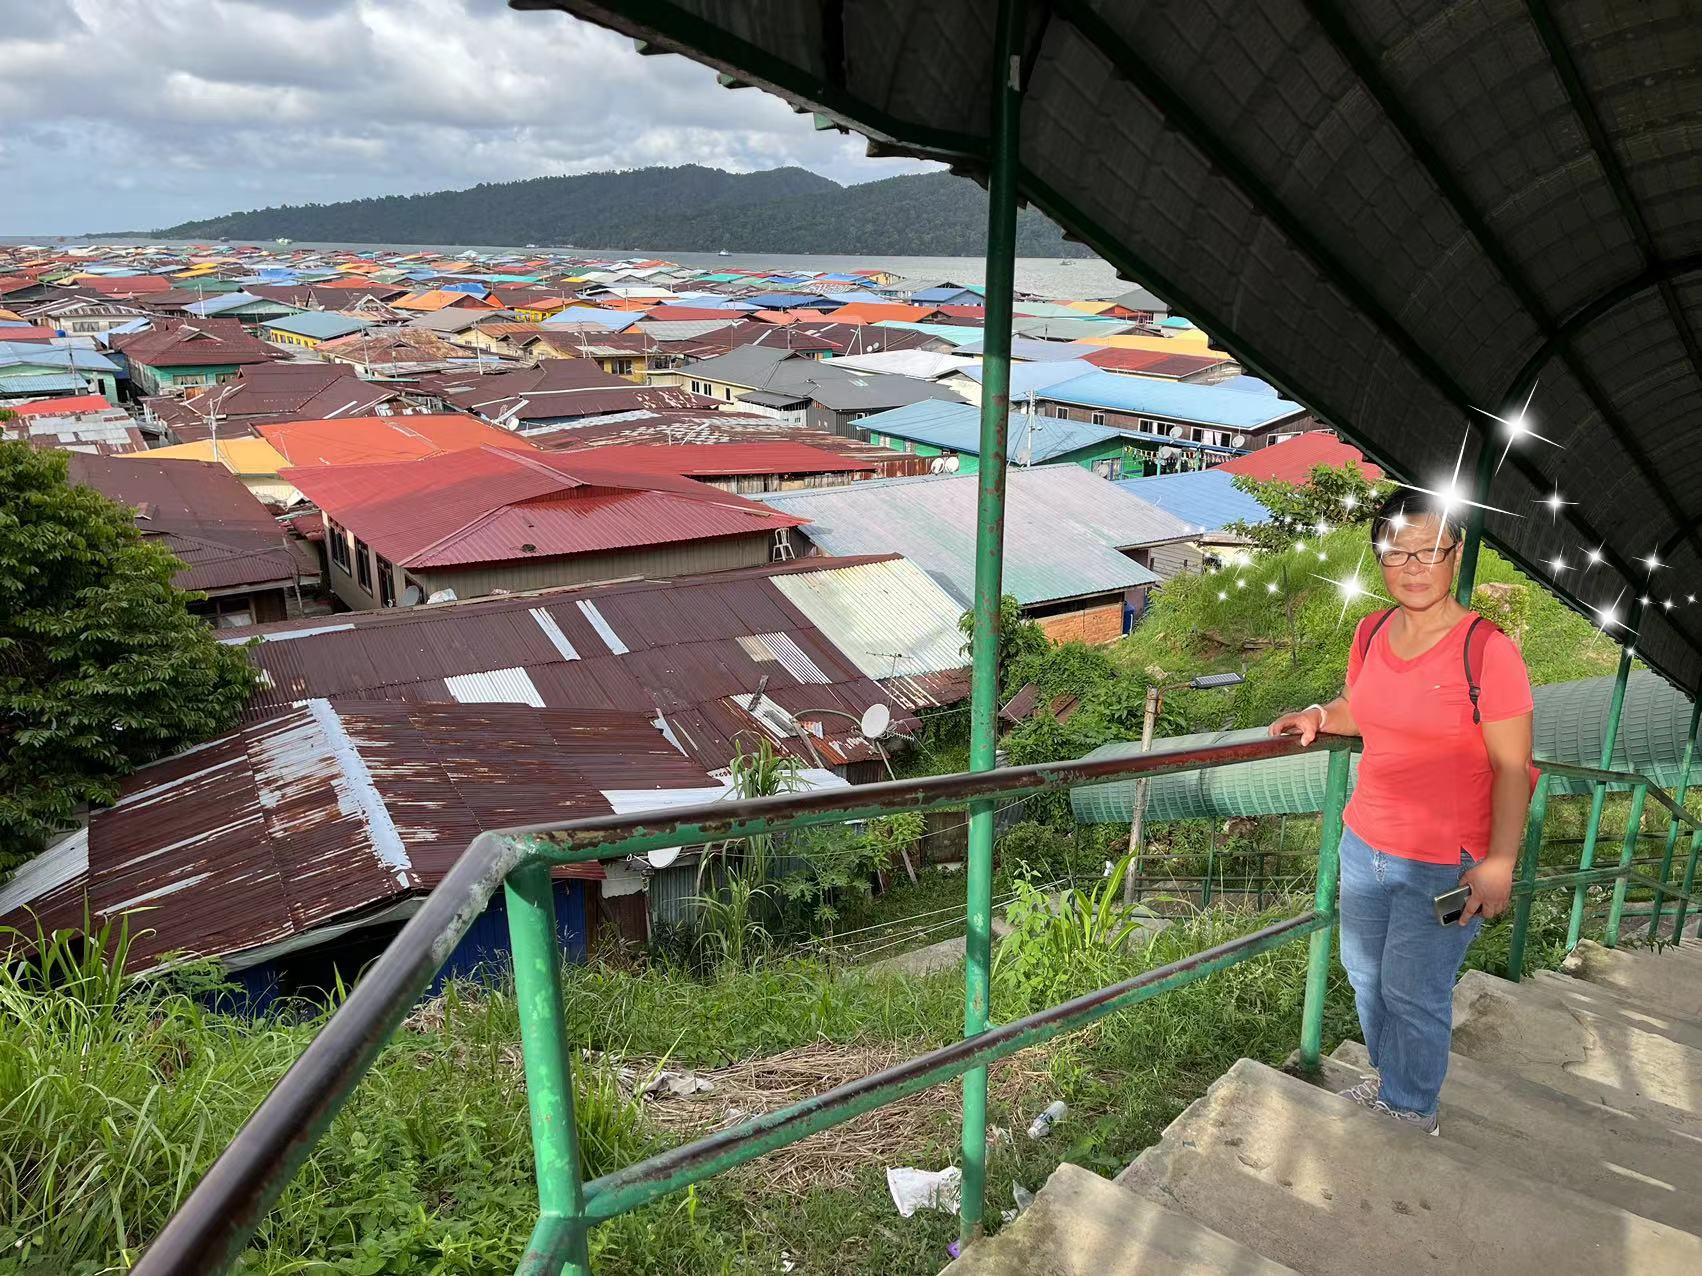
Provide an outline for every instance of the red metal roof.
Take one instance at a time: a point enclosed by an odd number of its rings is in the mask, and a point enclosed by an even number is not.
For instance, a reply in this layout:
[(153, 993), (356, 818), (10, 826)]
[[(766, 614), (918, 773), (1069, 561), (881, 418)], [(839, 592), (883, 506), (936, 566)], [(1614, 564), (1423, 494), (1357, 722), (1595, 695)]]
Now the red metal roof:
[(0, 341), (17, 342), (47, 343), (59, 334), (54, 328), (27, 324), (0, 324)]
[[(86, 865), (64, 864), (57, 885), (29, 896), (0, 919), (34, 933), (29, 907), (47, 929), (83, 926), (85, 907), (95, 924), (131, 909), (146, 909), (133, 927), (132, 968), (146, 968), (173, 951), (242, 961), (242, 953), (311, 936), (315, 930), (433, 887), (481, 830), (610, 813), (604, 790), (703, 788), (714, 781), (670, 744), (646, 714), (532, 708), (506, 704), (414, 704), (314, 699), (135, 773), (113, 808), (95, 812), (86, 836)], [(557, 877), (602, 877), (595, 864), (555, 869)], [(76, 841), (47, 854), (75, 860)]]
[(1381, 468), (1368, 462), (1358, 449), (1343, 442), (1329, 431), (1312, 431), (1231, 459), (1217, 468), (1232, 474), (1244, 474), (1262, 480), (1279, 479), (1287, 483), (1302, 484), (1309, 481), (1312, 469), (1319, 464), (1337, 468), (1351, 461), (1357, 463), (1368, 479), (1375, 482), (1384, 477)]
[[(667, 445), (663, 443), (596, 447), (592, 453), (597, 463), (646, 473), (661, 472), (697, 478), (745, 475), (870, 472), (874, 467), (819, 448), (786, 441), (762, 442)], [(562, 431), (570, 443), (576, 431)]]
[[(824, 716), (813, 747), (828, 767), (878, 758), (877, 747), (860, 735), (854, 721), (873, 703), (888, 704), (902, 728), (914, 722), (909, 708), (955, 702), (968, 692), (964, 678), (934, 672), (898, 679), (889, 691), (860, 670), (852, 656), (796, 606), (774, 580), (807, 573), (849, 613), (866, 602), (859, 569), (896, 556), (850, 559), (814, 558), (754, 569), (342, 615), (229, 631), (229, 641), (262, 638), (248, 652), (269, 681), (250, 704), (251, 715), (273, 716), (303, 697), (324, 696), (419, 702), (530, 697), (533, 704), (661, 714), (686, 753), (708, 769), (724, 767), (736, 753), (741, 733), (748, 743), (761, 739), (808, 762), (812, 754), (796, 736), (750, 712), (752, 696), (762, 687), (765, 699), (795, 714), (822, 709), (843, 709), (853, 720)], [(955, 627), (957, 606), (943, 592), (915, 600), (911, 610)], [(853, 645), (866, 636), (847, 632), (840, 640)]]
[(143, 332), (116, 336), (112, 345), (133, 363), (152, 367), (223, 366), (270, 362), (276, 354), (273, 350), (247, 333), (238, 320), (199, 319), (192, 322), (157, 320), (154, 328)]
[(70, 482), (91, 488), (135, 510), (137, 526), (146, 535), (159, 538), (186, 566), (172, 580), (179, 589), (216, 591), (280, 585), (297, 579), (297, 563), (285, 546), (286, 533), (242, 481), (220, 463), (170, 459), (149, 459), (145, 454), (113, 457), (71, 452), (68, 458)]
[(404, 463), (285, 469), (280, 475), (394, 564), (418, 567), (449, 567), (577, 554), (734, 535), (769, 534), (776, 528), (799, 526), (805, 521), (679, 476), (609, 467), (584, 454), (524, 454), (487, 446)]
[(1088, 352), (1079, 357), (1105, 370), (1130, 372), (1160, 378), (1180, 379), (1213, 367), (1219, 367), (1230, 361), (1227, 357), (1187, 354), (1176, 354), (1160, 351), (1111, 347), (1084, 347)]
[(401, 416), (340, 417), (332, 419), (258, 424), (254, 431), (276, 448), (293, 467), (410, 461), (487, 445), (516, 451), (533, 452), (535, 446), (515, 434), (466, 415), (418, 414)]
[(113, 406), (101, 394), (91, 394), (48, 399), (17, 405), (8, 405), (15, 414), (22, 417), (37, 416), (72, 415), (111, 410)]

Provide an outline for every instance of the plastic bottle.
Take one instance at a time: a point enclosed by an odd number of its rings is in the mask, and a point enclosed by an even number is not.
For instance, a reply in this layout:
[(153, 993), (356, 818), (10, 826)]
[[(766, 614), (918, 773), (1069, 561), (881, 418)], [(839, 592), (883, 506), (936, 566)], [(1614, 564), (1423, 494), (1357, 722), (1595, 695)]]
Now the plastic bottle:
[(1028, 1135), (1031, 1140), (1037, 1140), (1046, 1137), (1055, 1125), (1067, 1115), (1068, 1109), (1065, 1103), (1060, 1100), (1052, 1103), (1034, 1119), (1028, 1130)]

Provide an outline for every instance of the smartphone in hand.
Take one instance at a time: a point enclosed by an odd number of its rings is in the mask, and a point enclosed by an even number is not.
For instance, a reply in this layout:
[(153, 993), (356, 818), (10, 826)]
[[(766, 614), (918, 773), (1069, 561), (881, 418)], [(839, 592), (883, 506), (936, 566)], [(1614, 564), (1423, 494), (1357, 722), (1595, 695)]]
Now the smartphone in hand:
[(1471, 893), (1471, 885), (1463, 883), (1457, 887), (1434, 897), (1433, 902), (1438, 923), (1445, 926), (1458, 923), (1463, 915), (1464, 909)]

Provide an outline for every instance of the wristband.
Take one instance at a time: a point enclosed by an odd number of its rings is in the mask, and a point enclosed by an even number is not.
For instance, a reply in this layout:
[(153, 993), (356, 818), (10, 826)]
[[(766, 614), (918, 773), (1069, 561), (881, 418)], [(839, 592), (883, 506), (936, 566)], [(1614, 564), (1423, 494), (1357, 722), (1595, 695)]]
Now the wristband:
[(1307, 706), (1302, 712), (1309, 712), (1312, 710), (1317, 710), (1320, 720), (1319, 731), (1327, 731), (1327, 712), (1321, 704), (1315, 703)]

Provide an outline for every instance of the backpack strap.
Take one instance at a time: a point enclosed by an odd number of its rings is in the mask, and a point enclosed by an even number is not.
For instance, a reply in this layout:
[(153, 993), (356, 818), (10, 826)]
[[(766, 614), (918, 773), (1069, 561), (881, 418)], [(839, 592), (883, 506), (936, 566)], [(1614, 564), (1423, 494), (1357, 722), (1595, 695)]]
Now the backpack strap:
[(1370, 645), (1376, 634), (1395, 613), (1398, 608), (1392, 607), (1376, 615), (1372, 623), (1367, 628), (1365, 621), (1361, 621), (1361, 630), (1360, 653), (1362, 660), (1368, 655)]
[[(1467, 632), (1463, 649), (1463, 661), (1469, 696), (1472, 706), (1474, 726), (1482, 723), (1479, 701), (1481, 689), (1482, 653), (1492, 634), (1503, 632), (1495, 624), (1478, 615), (1473, 618)], [(1474, 667), (1473, 656), (1473, 638), (1481, 627), (1488, 631), (1483, 642), (1478, 644), (1478, 659)]]

